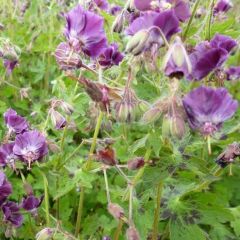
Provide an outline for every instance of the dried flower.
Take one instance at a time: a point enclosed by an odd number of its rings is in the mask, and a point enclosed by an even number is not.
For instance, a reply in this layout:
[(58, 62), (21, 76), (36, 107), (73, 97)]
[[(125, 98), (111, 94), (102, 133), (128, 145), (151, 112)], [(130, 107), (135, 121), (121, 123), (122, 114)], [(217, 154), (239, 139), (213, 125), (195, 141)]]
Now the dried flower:
[(107, 147), (102, 149), (98, 150), (96, 156), (96, 160), (97, 160), (107, 165), (113, 166), (117, 164), (118, 162), (115, 155), (115, 151), (112, 147), (108, 146)]
[(223, 168), (224, 168), (231, 163), (233, 163), (236, 157), (240, 156), (240, 144), (236, 142), (233, 143), (227, 146), (227, 148), (217, 157), (216, 162), (217, 164)]
[(45, 137), (39, 132), (35, 130), (31, 130), (33, 131), (29, 131), (22, 134), (17, 135), (13, 149), (14, 154), (18, 156), (21, 160), (27, 164), (28, 164), (28, 169), (30, 169), (33, 162), (41, 160), (48, 152), (48, 149)]
[(113, 203), (109, 203), (108, 206), (108, 211), (114, 218), (119, 219), (123, 218), (124, 216), (124, 212), (123, 208), (122, 208), (117, 204)]
[(214, 88), (201, 86), (201, 87), (195, 89), (185, 96), (183, 100), (183, 104), (187, 115), (189, 124), (192, 129), (197, 129), (204, 135), (212, 135), (216, 131), (220, 129), (224, 121), (232, 117), (236, 111), (239, 103), (235, 100), (233, 100), (231, 96), (225, 88)]
[(135, 170), (139, 169), (143, 167), (145, 163), (145, 161), (143, 157), (136, 157), (136, 158), (129, 160), (127, 164), (129, 170)]

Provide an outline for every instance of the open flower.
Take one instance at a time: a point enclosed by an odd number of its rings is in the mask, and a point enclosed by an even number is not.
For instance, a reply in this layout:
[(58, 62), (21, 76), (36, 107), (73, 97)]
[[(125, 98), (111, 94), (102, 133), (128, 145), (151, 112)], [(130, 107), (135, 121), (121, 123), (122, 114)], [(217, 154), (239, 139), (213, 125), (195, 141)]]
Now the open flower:
[(48, 150), (46, 140), (44, 136), (39, 132), (35, 130), (31, 131), (29, 131), (22, 134), (17, 135), (13, 149), (14, 154), (15, 154), (24, 162), (28, 164), (28, 169), (30, 169), (33, 162), (40, 160), (48, 153)]
[(8, 109), (7, 112), (4, 113), (5, 124), (6, 124), (8, 128), (10, 133), (13, 132), (18, 134), (24, 132), (22, 131), (26, 131), (28, 128), (29, 127), (27, 122), (25, 118), (21, 116), (18, 115), (17, 112), (12, 109)]
[(84, 10), (80, 5), (78, 5), (65, 15), (67, 21), (66, 26), (64, 33), (70, 45), (76, 50), (83, 51), (87, 55), (93, 58), (98, 56), (106, 46), (106, 38), (103, 26), (103, 18), (92, 12)]
[(2, 204), (12, 192), (12, 188), (11, 184), (7, 181), (6, 175), (1, 171), (0, 172), (0, 205), (2, 205)]
[(114, 65), (119, 65), (119, 63), (123, 60), (123, 56), (124, 57), (122, 53), (118, 51), (118, 45), (115, 43), (114, 43), (110, 45), (105, 49), (103, 51), (100, 55), (98, 59), (99, 64), (103, 67), (106, 68), (108, 68)]
[(165, 43), (162, 37), (162, 33), (168, 41), (172, 35), (180, 31), (179, 22), (177, 18), (172, 10), (168, 10), (161, 13), (155, 12), (147, 12), (133, 21), (129, 27), (126, 31), (127, 34), (133, 36), (129, 41), (127, 45), (126, 50), (133, 53), (135, 56), (146, 50), (148, 50), (155, 44), (160, 47)]
[(13, 149), (14, 143), (6, 143), (8, 144), (3, 144), (0, 148), (0, 166), (2, 167), (9, 166), (14, 169), (15, 169), (15, 161), (17, 160), (17, 156), (13, 153)]
[(8, 201), (2, 205), (2, 209), (4, 217), (4, 221), (8, 223), (9, 223), (15, 227), (20, 227), (22, 225), (23, 221), (23, 216), (21, 215), (19, 206), (14, 202), (10, 201)]
[(190, 59), (193, 67), (191, 76), (190, 74), (189, 76), (189, 80), (190, 79), (200, 80), (207, 76), (210, 72), (214, 71), (221, 67), (222, 65), (227, 59), (231, 50), (237, 45), (236, 41), (229, 37), (224, 35), (216, 34), (213, 39), (209, 42), (203, 42), (196, 46), (194, 51), (190, 55)]
[(41, 205), (43, 198), (43, 196), (39, 198), (37, 198), (33, 195), (32, 194), (24, 198), (23, 199), (21, 205), (22, 208), (29, 212), (34, 216), (38, 215), (37, 214), (37, 210), (40, 205)]
[(201, 87), (195, 89), (185, 96), (183, 100), (183, 104), (187, 115), (189, 124), (191, 128), (199, 130), (202, 134), (206, 136), (211, 135), (216, 131), (220, 129), (224, 121), (225, 121), (233, 116), (237, 109), (238, 105), (237, 101), (233, 100), (231, 96), (225, 88), (220, 88), (216, 89), (214, 88), (201, 86)]
[(227, 78), (229, 80), (239, 80), (240, 78), (240, 66), (233, 66), (226, 70)]
[(231, 0), (218, 0), (214, 8), (214, 13), (226, 12), (233, 7), (233, 4)]

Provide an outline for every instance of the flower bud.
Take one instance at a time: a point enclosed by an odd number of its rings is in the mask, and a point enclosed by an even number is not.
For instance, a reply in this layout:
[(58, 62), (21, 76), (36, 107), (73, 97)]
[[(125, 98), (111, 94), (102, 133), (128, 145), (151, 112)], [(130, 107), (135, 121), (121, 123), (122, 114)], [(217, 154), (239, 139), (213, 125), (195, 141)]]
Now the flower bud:
[(54, 233), (55, 230), (50, 228), (45, 228), (43, 229), (39, 232), (36, 234), (35, 239), (38, 240), (49, 240), (53, 237)]
[(65, 118), (57, 111), (52, 108), (49, 111), (49, 112), (51, 119), (52, 122), (55, 128), (59, 130), (60, 129), (64, 128), (65, 127), (67, 123)]
[(185, 120), (179, 116), (175, 116), (170, 118), (170, 131), (171, 135), (180, 139), (184, 136), (185, 132)]
[(124, 217), (124, 212), (123, 208), (121, 208), (118, 204), (110, 203), (108, 205), (108, 211), (114, 218), (119, 219), (120, 219)]
[(177, 77), (180, 73), (180, 77), (182, 75), (186, 76), (190, 74), (192, 71), (192, 65), (186, 50), (180, 38), (177, 36), (174, 41), (173, 44), (171, 44), (169, 49), (164, 59), (163, 64), (163, 68), (167, 76), (173, 76)]
[(105, 236), (101, 239), (104, 240), (111, 240), (111, 239), (109, 236)]
[(137, 55), (141, 54), (146, 48), (147, 47), (147, 43), (149, 39), (150, 35), (148, 31), (146, 30), (142, 30), (138, 32), (133, 36), (131, 38), (128, 42), (126, 48), (126, 52), (131, 53), (136, 56)]
[(138, 232), (135, 227), (131, 226), (127, 229), (126, 234), (126, 236), (127, 240), (140, 240), (140, 237)]
[(62, 101), (60, 105), (61, 109), (68, 115), (71, 115), (74, 111), (73, 107), (68, 103), (64, 101)]
[(82, 62), (80, 58), (80, 55), (73, 50), (68, 43), (64, 42), (63, 42), (59, 44), (55, 52), (55, 57), (58, 64), (62, 70), (71, 70), (80, 68), (82, 66)]
[(156, 121), (160, 117), (162, 113), (160, 109), (156, 107), (153, 107), (151, 108), (143, 114), (142, 121), (145, 123), (151, 123)]
[(115, 19), (112, 26), (112, 31), (117, 33), (121, 33), (123, 30), (125, 19), (124, 20), (125, 15), (124, 17), (124, 12), (123, 12), (119, 14)]
[(128, 164), (128, 169), (131, 170), (135, 170), (140, 168), (144, 166), (145, 162), (143, 157), (137, 157), (133, 159), (128, 161), (127, 166)]

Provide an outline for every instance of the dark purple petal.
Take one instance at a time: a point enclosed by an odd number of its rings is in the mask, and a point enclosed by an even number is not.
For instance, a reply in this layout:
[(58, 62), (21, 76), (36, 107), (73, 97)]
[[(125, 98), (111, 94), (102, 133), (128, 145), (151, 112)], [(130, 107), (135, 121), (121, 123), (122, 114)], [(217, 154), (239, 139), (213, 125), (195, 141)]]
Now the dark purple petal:
[(192, 129), (197, 129), (203, 133), (204, 135), (213, 133), (209, 130), (215, 131), (219, 129), (223, 123), (225, 121), (233, 116), (236, 111), (239, 103), (235, 100), (233, 100), (231, 96), (225, 88), (220, 88), (216, 89), (214, 88), (201, 86), (201, 87), (195, 89), (185, 96), (183, 100), (183, 104), (188, 117), (189, 123)]
[(224, 49), (229, 53), (236, 45), (237, 47), (237, 42), (235, 40), (228, 36), (217, 34), (216, 34), (212, 40), (210, 42), (210, 46), (214, 48), (220, 48)]
[[(106, 10), (104, 11), (108, 10), (109, 4), (107, 0), (93, 0), (93, 1), (96, 6), (102, 10)], [(93, 6), (92, 8), (90, 4), (90, 9), (91, 11), (93, 7), (94, 8)]]
[(214, 12), (215, 14), (221, 12), (226, 12), (231, 8), (233, 7), (233, 4), (231, 0), (218, 0), (214, 8)]
[(35, 130), (31, 131), (29, 131), (22, 134), (17, 135), (13, 149), (14, 154), (18, 156), (21, 160), (27, 163), (29, 168), (30, 168), (31, 163), (41, 159), (48, 153), (48, 149), (46, 140), (44, 136), (39, 132)]
[(180, 21), (184, 22), (188, 19), (190, 18), (191, 14), (190, 8), (190, 4), (188, 0), (168, 0), (168, 2), (172, 4), (172, 8), (174, 11), (176, 15), (179, 20)]
[(6, 69), (8, 74), (11, 74), (15, 67), (17, 66), (18, 62), (17, 60), (12, 60), (4, 59), (4, 65)]
[(153, 10), (151, 2), (152, 3), (154, 1), (150, 0), (134, 0), (134, 4), (136, 8), (140, 11), (142, 11)]
[(72, 46), (77, 50), (82, 50), (84, 53), (93, 58), (98, 56), (106, 46), (106, 38), (103, 26), (103, 18), (94, 13), (89, 11), (85, 11), (80, 5), (78, 5), (65, 15), (67, 23), (64, 33), (70, 44)]
[(12, 131), (18, 134), (23, 132), (24, 131), (28, 129), (28, 123), (24, 117), (17, 115), (17, 113), (12, 109), (8, 109), (7, 112), (4, 113), (5, 124), (6, 124), (10, 131)]
[(11, 184), (7, 181), (7, 179), (5, 175), (1, 170), (0, 172), (0, 206), (3, 203), (12, 192), (12, 188)]
[(2, 205), (2, 209), (4, 216), (4, 221), (7, 222), (11, 224), (15, 227), (20, 227), (22, 224), (23, 220), (23, 216), (21, 215), (19, 206), (14, 202), (9, 201)]
[(36, 216), (37, 214), (37, 210), (38, 208), (41, 204), (43, 200), (43, 196), (39, 198), (37, 198), (33, 195), (30, 195), (24, 198), (23, 199), (21, 205), (21, 207), (27, 211), (31, 212), (33, 216)]
[(110, 67), (114, 65), (119, 65), (119, 63), (123, 60), (123, 56), (124, 57), (122, 53), (118, 51), (118, 45), (116, 43), (112, 43), (114, 44), (109, 45), (101, 54), (98, 59), (99, 64), (104, 67)]
[(17, 156), (13, 153), (13, 149), (14, 143), (6, 143), (8, 144), (3, 144), (0, 148), (0, 165), (1, 167), (5, 167), (7, 165), (12, 166), (10, 167), (14, 168), (15, 164), (16, 159), (17, 161)]
[(240, 66), (234, 66), (230, 67), (227, 71), (226, 69), (227, 79), (230, 80), (239, 80), (240, 78)]

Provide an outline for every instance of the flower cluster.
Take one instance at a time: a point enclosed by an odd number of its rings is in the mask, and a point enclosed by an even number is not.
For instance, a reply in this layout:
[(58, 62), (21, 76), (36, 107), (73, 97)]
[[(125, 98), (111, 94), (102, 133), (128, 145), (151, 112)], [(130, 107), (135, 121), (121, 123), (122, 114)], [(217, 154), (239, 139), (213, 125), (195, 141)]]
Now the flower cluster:
[(0, 148), (0, 165), (3, 167), (8, 166), (13, 169), (17, 169), (15, 164), (18, 159), (27, 165), (29, 170), (31, 169), (31, 164), (36, 161), (40, 161), (48, 153), (48, 149), (46, 139), (43, 134), (36, 130), (31, 130), (28, 123), (25, 118), (17, 114), (17, 112), (12, 109), (8, 109), (4, 115), (5, 123), (8, 129), (7, 136), (5, 140), (6, 143), (2, 144)]

